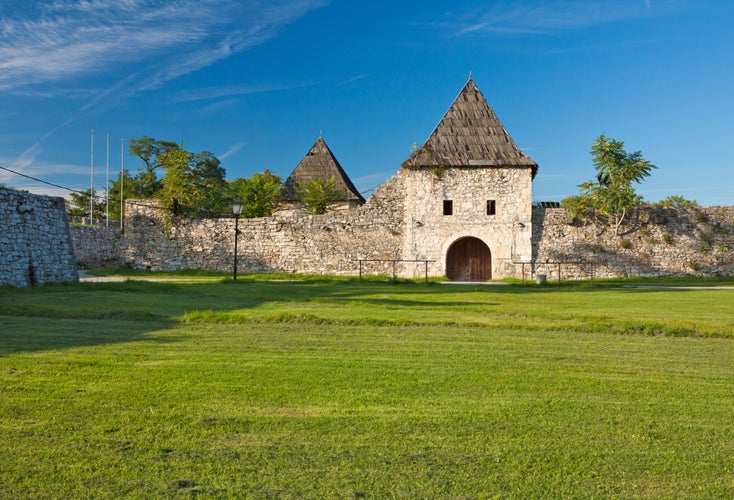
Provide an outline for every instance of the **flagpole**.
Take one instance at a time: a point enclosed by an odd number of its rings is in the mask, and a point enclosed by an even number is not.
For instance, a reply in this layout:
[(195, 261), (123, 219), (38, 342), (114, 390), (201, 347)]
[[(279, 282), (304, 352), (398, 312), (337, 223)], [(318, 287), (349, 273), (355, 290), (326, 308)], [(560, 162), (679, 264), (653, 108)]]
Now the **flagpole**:
[(109, 140), (110, 136), (108, 131), (106, 138), (106, 182), (105, 186), (106, 198), (106, 226), (109, 227)]
[(93, 215), (94, 193), (94, 129), (91, 130), (91, 148), (90, 171), (90, 225), (94, 224), (93, 223)]
[(121, 138), (121, 158), (120, 183), (120, 229), (123, 230), (124, 210), (124, 148), (124, 138)]

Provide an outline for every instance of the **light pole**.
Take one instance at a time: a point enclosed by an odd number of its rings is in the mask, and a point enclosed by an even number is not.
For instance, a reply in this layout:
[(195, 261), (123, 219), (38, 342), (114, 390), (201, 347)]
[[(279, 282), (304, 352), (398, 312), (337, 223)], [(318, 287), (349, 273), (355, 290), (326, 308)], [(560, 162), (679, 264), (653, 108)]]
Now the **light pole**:
[(242, 211), (243, 206), (243, 202), (236, 200), (232, 200), (232, 211), (235, 217), (235, 227), (234, 250), (234, 257), (233, 276), (233, 280), (237, 280), (237, 265), (238, 243), (238, 236), (239, 232), (238, 227), (238, 223), (239, 217)]

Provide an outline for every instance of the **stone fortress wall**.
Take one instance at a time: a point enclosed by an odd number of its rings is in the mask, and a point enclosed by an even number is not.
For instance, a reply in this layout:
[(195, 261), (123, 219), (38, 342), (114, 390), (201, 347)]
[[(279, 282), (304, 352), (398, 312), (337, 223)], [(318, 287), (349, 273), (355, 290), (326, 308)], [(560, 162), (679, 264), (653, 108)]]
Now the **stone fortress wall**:
[[(456, 238), (468, 233), (483, 239), (492, 251), (495, 269), (503, 268), (495, 277), (533, 278), (539, 273), (556, 280), (559, 268), (563, 279), (587, 279), (591, 277), (645, 276), (694, 276), (734, 275), (734, 207), (664, 208), (642, 208), (635, 213), (631, 223), (618, 235), (608, 226), (570, 221), (564, 209), (532, 208), (530, 220), (507, 220), (498, 227), (482, 227), (475, 217), (462, 218), (460, 210), (481, 211), (485, 198), (497, 193), (480, 193), (476, 202), (462, 202), (456, 192), (446, 194), (458, 200), (455, 215), (437, 231), (431, 231), (431, 225), (446, 221), (432, 192), (440, 184), (424, 177), (435, 174), (402, 169), (386, 183), (360, 208), (317, 216), (302, 215), (239, 220), (238, 272), (288, 272), (310, 274), (357, 275), (359, 268), (358, 259), (373, 259), (385, 262), (363, 262), (364, 273), (392, 274), (392, 259), (427, 259), (429, 276), (444, 276), (446, 248)], [(126, 231), (119, 245), (121, 262), (140, 269), (165, 270), (200, 268), (227, 271), (232, 269), (235, 222), (233, 218), (201, 220), (173, 218), (166, 234), (166, 225), (160, 210), (146, 203), (132, 202), (127, 206)], [(424, 263), (404, 262), (394, 264), (400, 277), (423, 277)], [(496, 246), (495, 234), (505, 231), (517, 245), (507, 248)], [(418, 196), (407, 193), (424, 184), (427, 194)], [(473, 175), (468, 173), (457, 182), (448, 180), (456, 188)], [(505, 201), (497, 196), (499, 214)]]
[[(403, 184), (401, 176), (396, 175), (380, 187), (365, 205), (357, 209), (337, 211), (318, 216), (310, 215), (279, 216), (238, 220), (238, 272), (251, 273), (286, 272), (310, 274), (354, 275), (358, 270), (358, 259), (401, 259), (402, 239), (405, 232), (402, 210)], [(167, 225), (161, 212), (155, 205), (137, 200), (129, 202), (126, 207), (125, 233), (120, 245), (120, 258), (123, 263), (140, 269), (169, 270), (200, 268), (224, 271), (233, 270), (235, 220), (230, 218), (197, 220), (174, 216)], [(379, 272), (386, 265), (372, 262), (364, 264), (366, 272)]]
[(119, 228), (79, 225), (70, 225), (70, 234), (76, 260), (79, 268), (86, 269), (99, 268), (119, 264), (120, 254), (119, 248), (122, 236)]
[(622, 227), (618, 236), (609, 225), (572, 222), (564, 209), (533, 208), (533, 272), (557, 279), (559, 263), (563, 279), (587, 279), (592, 276), (599, 277), (644, 276), (699, 276), (734, 275), (734, 207), (724, 207), (697, 207), (689, 208), (643, 207), (634, 212), (628, 224)]
[(0, 189), (0, 285), (25, 286), (58, 282), (70, 282), (78, 280), (77, 267), (69, 234), (69, 226), (63, 198), (42, 196), (12, 190)]

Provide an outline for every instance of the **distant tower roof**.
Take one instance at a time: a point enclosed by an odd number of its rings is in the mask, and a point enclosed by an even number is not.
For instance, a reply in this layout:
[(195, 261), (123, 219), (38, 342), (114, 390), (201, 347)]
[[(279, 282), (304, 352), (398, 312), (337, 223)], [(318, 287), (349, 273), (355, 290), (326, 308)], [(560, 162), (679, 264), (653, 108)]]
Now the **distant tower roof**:
[(286, 201), (299, 201), (296, 189), (299, 183), (308, 183), (316, 179), (328, 180), (333, 176), (335, 180), (335, 187), (344, 194), (340, 201), (356, 201), (363, 204), (366, 200), (361, 196), (321, 136), (317, 140), (308, 152), (285, 181), (281, 194), (282, 198)]
[(539, 166), (519, 149), (505, 129), (471, 77), (425, 143), (403, 163), (403, 167), (436, 167), (440, 166), (451, 167), (471, 166), (482, 167), (530, 167), (534, 177)]

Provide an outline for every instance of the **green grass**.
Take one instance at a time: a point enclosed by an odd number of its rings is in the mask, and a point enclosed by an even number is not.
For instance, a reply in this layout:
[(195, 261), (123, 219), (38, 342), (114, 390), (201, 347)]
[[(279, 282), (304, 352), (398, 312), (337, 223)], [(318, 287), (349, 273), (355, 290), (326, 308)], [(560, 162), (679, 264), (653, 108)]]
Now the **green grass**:
[(627, 284), (487, 287), (413, 283), (380, 283), (300, 277), (301, 281), (259, 282), (248, 278), (207, 283), (94, 283), (0, 290), (0, 497), (155, 497), (164, 496), (325, 498), (544, 497), (731, 498), (734, 494), (734, 290), (707, 290), (628, 288)]

